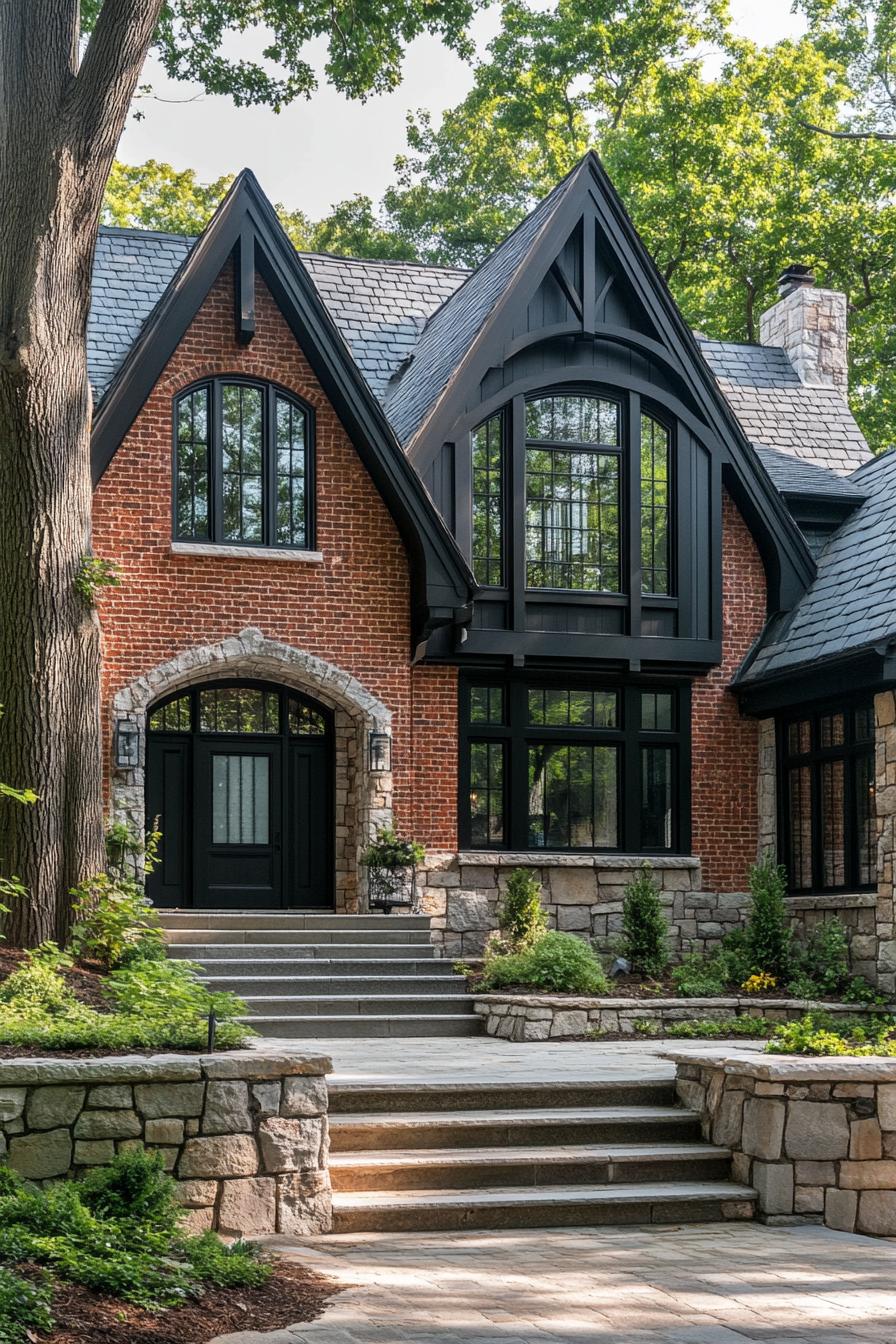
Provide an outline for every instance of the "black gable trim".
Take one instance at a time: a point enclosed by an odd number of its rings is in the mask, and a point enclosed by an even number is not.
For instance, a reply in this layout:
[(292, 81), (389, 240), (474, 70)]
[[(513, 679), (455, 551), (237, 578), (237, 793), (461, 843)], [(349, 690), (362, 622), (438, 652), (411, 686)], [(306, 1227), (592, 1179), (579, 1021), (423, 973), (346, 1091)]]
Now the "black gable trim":
[[(681, 378), (716, 444), (725, 483), (744, 515), (760, 551), (766, 571), (770, 609), (790, 610), (815, 577), (815, 563), (802, 535), (719, 388), (690, 329), (686, 325), (596, 154), (592, 150), (566, 180), (532, 246), (517, 259), (511, 278), (477, 330), (469, 332), (465, 353), (409, 438), (409, 455), (422, 472), (437, 445), (451, 438), (454, 426), (476, 402), (483, 373), (507, 360), (507, 344), (516, 320), (525, 309), (533, 279), (547, 273), (580, 217), (598, 220), (632, 293), (664, 342), (663, 360)], [(586, 332), (620, 340), (618, 331)], [(641, 344), (650, 347), (652, 338), (640, 337)], [(628, 334), (625, 342), (635, 344), (636, 336)], [(464, 285), (476, 285), (476, 273)], [(457, 295), (445, 305), (457, 304)]]
[[(423, 641), (432, 629), (451, 622), (468, 604), (476, 587), (472, 574), (420, 480), (400, 448), (382, 410), (357, 369), (351, 355), (252, 172), (243, 171), (150, 316), (111, 385), (94, 418), (92, 434), (93, 482), (98, 483), (221, 271), (235, 251), (239, 261), (253, 252), (255, 263), (396, 522), (411, 559), (414, 639)], [(241, 267), (236, 319), (241, 340), (251, 339), (254, 323), (253, 296)]]

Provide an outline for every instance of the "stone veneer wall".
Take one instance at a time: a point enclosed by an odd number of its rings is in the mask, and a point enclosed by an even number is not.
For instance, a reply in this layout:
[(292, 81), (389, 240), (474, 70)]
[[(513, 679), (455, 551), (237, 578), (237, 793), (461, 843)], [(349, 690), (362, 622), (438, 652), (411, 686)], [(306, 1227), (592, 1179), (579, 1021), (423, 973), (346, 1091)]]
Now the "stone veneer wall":
[(331, 1199), (328, 1169), (328, 1057), (273, 1056), (247, 1051), (201, 1056), (176, 1055), (107, 1057), (92, 1059), (32, 1059), (0, 1061), (0, 1156), (24, 1177), (40, 1182), (76, 1175), (90, 1167), (109, 1163), (115, 1154), (136, 1147), (158, 1152), (177, 1183), (177, 1195), (186, 1210), (185, 1225), (192, 1233), (212, 1229), (231, 1235), (274, 1233), (307, 1234), (331, 1229)]
[[(550, 926), (592, 939), (599, 950), (610, 951), (621, 933), (624, 889), (643, 860), (619, 855), (555, 855), (541, 859), (531, 853), (470, 852), (458, 854), (430, 854), (419, 877), (421, 908), (430, 915), (433, 941), (447, 958), (480, 957), (487, 939), (497, 926), (497, 905), (511, 871), (521, 866), (533, 872), (542, 887), (542, 898)], [(722, 893), (702, 891), (700, 861), (694, 857), (656, 857), (650, 860), (661, 889), (674, 960), (691, 951), (711, 952), (728, 932), (743, 923), (749, 898), (744, 892)], [(795, 928), (803, 934), (834, 913), (844, 921), (851, 943), (853, 972), (875, 981), (877, 964), (876, 897), (869, 894), (793, 898), (789, 903)]]
[(734, 995), (715, 998), (636, 999), (610, 996), (600, 998), (550, 995), (497, 993), (476, 995), (474, 1008), (483, 1020), (488, 1035), (515, 1042), (573, 1039), (582, 1038), (588, 1033), (636, 1035), (638, 1022), (651, 1022), (662, 1028), (686, 1020), (723, 1020), (735, 1017), (763, 1017), (776, 1023), (798, 1020), (808, 1011), (855, 1016), (857, 1005), (803, 1000), (767, 999)]
[(896, 1236), (896, 1061), (885, 1059), (780, 1057), (746, 1053), (733, 1057), (669, 1053), (677, 1065), (676, 1089), (681, 1104), (700, 1113), (704, 1138), (733, 1151), (733, 1179), (756, 1188), (759, 1214), (766, 1222), (812, 1221), (837, 1229), (886, 1236)]

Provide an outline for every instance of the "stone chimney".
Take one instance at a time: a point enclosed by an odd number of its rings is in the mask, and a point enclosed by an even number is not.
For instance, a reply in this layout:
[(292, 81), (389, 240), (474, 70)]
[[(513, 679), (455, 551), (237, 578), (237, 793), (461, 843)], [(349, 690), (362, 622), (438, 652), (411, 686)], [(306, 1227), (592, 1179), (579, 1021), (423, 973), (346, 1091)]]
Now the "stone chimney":
[(778, 282), (780, 298), (760, 319), (760, 340), (763, 345), (784, 347), (801, 380), (806, 384), (835, 386), (845, 397), (848, 386), (847, 351), (847, 303), (845, 294), (815, 287), (815, 278), (808, 266), (791, 265), (781, 275)]

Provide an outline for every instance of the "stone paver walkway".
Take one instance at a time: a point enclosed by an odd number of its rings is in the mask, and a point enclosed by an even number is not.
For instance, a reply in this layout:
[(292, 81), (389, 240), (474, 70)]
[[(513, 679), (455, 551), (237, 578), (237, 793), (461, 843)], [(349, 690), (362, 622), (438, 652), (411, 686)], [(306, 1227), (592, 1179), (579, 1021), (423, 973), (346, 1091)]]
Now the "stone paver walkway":
[[(302, 1039), (258, 1038), (252, 1043), (256, 1049), (276, 1053), (323, 1053), (334, 1059), (330, 1083), (437, 1082), (615, 1081), (636, 1078), (672, 1078), (675, 1067), (662, 1057), (663, 1051), (706, 1051), (706, 1041), (653, 1041), (638, 1039), (616, 1042), (548, 1041), (516, 1044), (480, 1036), (467, 1038), (337, 1039)], [(742, 1040), (711, 1042), (719, 1051), (755, 1050), (758, 1043)]]
[(249, 1344), (452, 1344), (654, 1344), (892, 1344), (896, 1341), (896, 1244), (812, 1227), (768, 1228), (753, 1223), (655, 1228), (564, 1229), (416, 1235), (374, 1234), (270, 1242), (289, 1255), (348, 1285), (317, 1322), (273, 1335), (243, 1336)]

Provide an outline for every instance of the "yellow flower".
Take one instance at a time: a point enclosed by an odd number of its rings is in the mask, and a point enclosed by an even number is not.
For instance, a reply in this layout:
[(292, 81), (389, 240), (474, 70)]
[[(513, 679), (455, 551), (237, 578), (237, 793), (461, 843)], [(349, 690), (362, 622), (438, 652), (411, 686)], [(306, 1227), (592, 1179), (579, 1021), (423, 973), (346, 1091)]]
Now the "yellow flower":
[(750, 975), (743, 983), (741, 987), (743, 991), (749, 994), (756, 994), (766, 992), (775, 989), (777, 985), (777, 981), (775, 977), (766, 972), (761, 972)]

